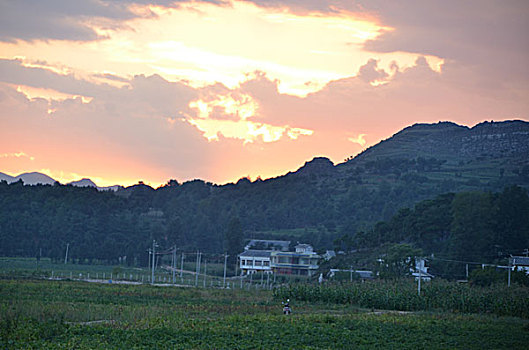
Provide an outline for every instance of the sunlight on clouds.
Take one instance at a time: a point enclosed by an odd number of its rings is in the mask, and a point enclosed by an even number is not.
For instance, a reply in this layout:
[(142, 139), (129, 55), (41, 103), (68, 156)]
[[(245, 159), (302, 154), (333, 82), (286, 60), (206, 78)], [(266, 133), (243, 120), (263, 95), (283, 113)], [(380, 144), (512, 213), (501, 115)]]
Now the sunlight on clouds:
[(233, 116), (239, 119), (244, 120), (255, 115), (259, 105), (247, 94), (240, 94), (235, 98), (231, 95), (219, 95), (214, 99), (212, 101), (206, 102), (202, 100), (191, 101), (188, 107), (197, 109), (199, 113), (198, 117), (204, 119), (209, 118), (215, 107), (219, 107), (223, 109), (225, 115)]
[(35, 157), (29, 155), (22, 151), (18, 152), (12, 153), (6, 153), (0, 154), (0, 158), (27, 158), (31, 160), (31, 161), (35, 160)]
[[(311, 136), (314, 131), (300, 128), (292, 128), (289, 126), (275, 126), (264, 123), (254, 122), (247, 119), (256, 115), (258, 108), (258, 104), (248, 95), (244, 94), (240, 94), (236, 96), (230, 95), (219, 95), (208, 101), (201, 99), (190, 102), (189, 107), (197, 112), (197, 118), (189, 117), (185, 120), (203, 132), (203, 136), (210, 141), (218, 141), (221, 134), (223, 137), (244, 140), (244, 143), (250, 143), (260, 139), (264, 142), (272, 142), (277, 141), (285, 135), (291, 139), (296, 139), (300, 136)], [(221, 115), (214, 115), (215, 111), (222, 111)]]
[[(220, 82), (230, 88), (235, 88), (247, 79), (247, 72), (264, 71), (271, 80), (278, 80), (278, 92), (304, 97), (323, 88), (328, 82), (356, 75), (360, 67), (373, 57), (379, 60), (379, 67), (389, 73), (394, 61), (401, 68), (413, 66), (418, 54), (400, 52), (384, 53), (365, 52), (362, 47), (365, 42), (394, 29), (383, 25), (373, 19), (343, 10), (327, 13), (315, 13), (295, 14), (281, 8), (259, 7), (246, 1), (229, 1), (229, 7), (207, 2), (180, 3), (178, 7), (170, 8), (136, 4), (130, 8), (135, 13), (139, 13), (143, 16), (115, 25), (94, 21), (87, 24), (105, 39), (86, 42), (53, 40), (19, 41), (15, 43), (0, 43), (0, 58), (22, 57), (25, 67), (43, 68), (63, 75), (72, 73), (75, 77), (99, 84), (104, 83), (123, 88), (128, 82), (103, 78), (106, 72), (111, 71), (112, 75), (129, 78), (138, 74), (148, 75), (157, 74), (170, 81), (182, 81), (195, 88)], [(428, 63), (439, 72), (442, 62), (441, 58), (427, 56)]]
[[(106, 49), (111, 49), (111, 42), (121, 43), (120, 50), (106, 50), (118, 60), (144, 60), (145, 64), (165, 77), (174, 80), (185, 80), (195, 87), (220, 82), (232, 88), (245, 80), (245, 73), (257, 70), (266, 72), (271, 79), (279, 79), (279, 92), (302, 96), (320, 89), (330, 81), (353, 75), (356, 71), (369, 57), (368, 53), (362, 52), (361, 46), (366, 40), (374, 38), (389, 29), (352, 13), (342, 12), (297, 15), (281, 9), (259, 7), (247, 2), (232, 1), (229, 6), (219, 6), (209, 3), (183, 3), (179, 7), (170, 9), (153, 6), (149, 7), (158, 17), (137, 19), (128, 24), (136, 30), (113, 33)], [(134, 42), (134, 46), (122, 44)]]
[(366, 140), (363, 138), (367, 135), (365, 134), (359, 134), (359, 135), (355, 137), (353, 136), (348, 138), (348, 141), (359, 144), (359, 145), (363, 146), (366, 144)]
[(82, 103), (86, 104), (91, 102), (93, 99), (92, 97), (77, 95), (68, 94), (57, 91), (53, 89), (39, 88), (23, 85), (19, 85), (7, 84), (16, 88), (17, 91), (25, 95), (29, 100), (37, 98), (42, 98), (48, 100), (48, 102), (54, 101), (63, 101), (67, 99), (81, 99)]

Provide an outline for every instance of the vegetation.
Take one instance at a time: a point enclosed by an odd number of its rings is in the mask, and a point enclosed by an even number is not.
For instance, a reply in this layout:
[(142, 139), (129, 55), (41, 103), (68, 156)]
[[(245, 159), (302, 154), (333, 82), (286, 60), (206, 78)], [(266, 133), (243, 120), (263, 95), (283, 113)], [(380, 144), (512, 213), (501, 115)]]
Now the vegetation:
[[(338, 259), (330, 263), (331, 267), (350, 266), (353, 260), (356, 267), (365, 267), (378, 270), (376, 258), (381, 257), (392, 262), (389, 267), (397, 267), (393, 261), (397, 258), (419, 256), (422, 250), (422, 256), (427, 257), (429, 269), (435, 276), (453, 279), (466, 279), (466, 265), (470, 264), (470, 271), (484, 263), (496, 264), (507, 266), (509, 255), (522, 255), (524, 248), (529, 247), (529, 197), (526, 190), (518, 186), (512, 186), (504, 189), (501, 193), (481, 192), (467, 192), (444, 194), (433, 199), (420, 202), (415, 207), (402, 209), (389, 220), (377, 223), (372, 229), (344, 235), (335, 240), (335, 247), (347, 251), (364, 249), (349, 256), (348, 260)], [(365, 253), (367, 247), (372, 252), (361, 263), (357, 258)], [(398, 250), (408, 249), (408, 254), (398, 254)], [(386, 269), (380, 272), (395, 273)], [(405, 270), (404, 261), (399, 266)]]
[(222, 349), (247, 348), (270, 349), (292, 348), (303, 349), (359, 348), (441, 349), (450, 348), (472, 349), (495, 348), (524, 348), (529, 340), (529, 322), (523, 319), (446, 313), (397, 313), (376, 311), (329, 302), (322, 304), (307, 303), (297, 299), (291, 300), (295, 313), (288, 317), (282, 316), (280, 303), (272, 298), (271, 292), (259, 291), (207, 290), (203, 289), (113, 285), (99, 285), (76, 282), (24, 281), (0, 280), (0, 346), (5, 349), (31, 348), (120, 349), (127, 348)]
[[(200, 251), (212, 253), (234, 252), (243, 248), (239, 234), (227, 236), (228, 232), (240, 232), (238, 225), (230, 226), (230, 221), (239, 222), (245, 237), (284, 239), (309, 243), (318, 249), (331, 249), (336, 238), (342, 239), (339, 244), (343, 250), (381, 246), (386, 243), (409, 243), (429, 254), (436, 253), (445, 258), (493, 260), (499, 252), (506, 254), (527, 246), (527, 194), (524, 189), (529, 187), (529, 170), (527, 130), (529, 123), (519, 122), (485, 123), (470, 130), (451, 123), (412, 126), (336, 167), (327, 158), (315, 158), (296, 171), (273, 179), (252, 181), (244, 178), (235, 183), (219, 186), (198, 179), (182, 183), (172, 180), (156, 190), (142, 183), (114, 193), (57, 184), (53, 186), (25, 186), (21, 183), (0, 182), (0, 256), (48, 257), (61, 261), (68, 243), (70, 257), (77, 263), (100, 261), (107, 263), (125, 262), (128, 266), (148, 266), (148, 256), (145, 252), (155, 238), (162, 250), (175, 246), (182, 251)], [(492, 133), (503, 138), (487, 137)], [(446, 255), (446, 251), (454, 251), (453, 256)], [(476, 237), (478, 244), (469, 244)], [(451, 275), (455, 271), (442, 271)]]
[(504, 284), (486, 288), (443, 281), (434, 281), (427, 283), (423, 283), (419, 297), (416, 284), (409, 280), (401, 280), (396, 282), (380, 281), (346, 284), (335, 284), (320, 286), (305, 284), (291, 285), (274, 290), (274, 295), (278, 300), (289, 298), (310, 302), (326, 303), (347, 304), (370, 308), (409, 311), (447, 311), (463, 313), (472, 313), (493, 314), (501, 316), (514, 316), (529, 319), (529, 289), (520, 285), (508, 287)]

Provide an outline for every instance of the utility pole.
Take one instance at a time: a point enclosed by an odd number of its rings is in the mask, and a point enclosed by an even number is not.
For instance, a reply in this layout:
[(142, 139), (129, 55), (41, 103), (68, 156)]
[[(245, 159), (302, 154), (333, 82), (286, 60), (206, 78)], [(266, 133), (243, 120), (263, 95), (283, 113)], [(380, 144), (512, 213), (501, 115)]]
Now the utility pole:
[(512, 258), (509, 258), (509, 262), (508, 275), (508, 287), (510, 287), (511, 283), (511, 272)]
[(223, 288), (225, 288), (226, 280), (226, 274), (227, 264), (227, 260), (228, 256), (226, 252), (224, 262), (224, 271), (223, 284)]
[(69, 247), (69, 243), (67, 243), (66, 251), (65, 256), (64, 264), (68, 263), (67, 262), (68, 256)]
[(173, 247), (172, 262), (172, 279), (173, 284), (175, 284), (175, 280), (176, 266), (176, 246)]
[(154, 284), (154, 280), (155, 262), (155, 247), (157, 246), (155, 240), (153, 240), (152, 253), (152, 267), (151, 280), (151, 284)]
[(200, 258), (201, 253), (197, 250), (197, 255), (196, 268), (195, 285), (197, 288), (198, 284), (198, 277), (200, 273)]
[(352, 282), (353, 278), (353, 268), (354, 267), (350, 266), (350, 282)]
[(421, 265), (419, 263), (419, 271), (418, 288), (418, 295), (420, 296), (421, 289), (421, 285), (422, 273)]
[(467, 282), (469, 277), (468, 263), (466, 265), (466, 276)]
[(182, 252), (181, 259), (181, 265), (180, 274), (180, 278), (183, 279), (183, 275), (184, 259), (184, 252)]
[(204, 288), (206, 288), (206, 284), (207, 268), (207, 261), (205, 258), (204, 263), (204, 277), (203, 284)]

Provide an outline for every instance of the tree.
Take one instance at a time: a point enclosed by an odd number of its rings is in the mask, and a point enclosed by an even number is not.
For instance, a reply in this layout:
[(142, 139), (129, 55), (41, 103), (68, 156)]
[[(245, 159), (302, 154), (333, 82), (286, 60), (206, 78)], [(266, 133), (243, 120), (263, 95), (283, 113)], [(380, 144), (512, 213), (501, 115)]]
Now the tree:
[(414, 247), (408, 244), (394, 244), (389, 247), (381, 265), (380, 272), (380, 276), (383, 278), (389, 278), (393, 279), (402, 277), (409, 274), (411, 269), (415, 267), (415, 257), (422, 255), (422, 250)]
[(238, 217), (234, 217), (229, 221), (225, 236), (225, 245), (226, 251), (229, 256), (227, 261), (232, 264), (236, 263), (237, 259), (237, 255), (242, 251), (243, 237), (243, 233), (242, 226), (240, 221)]

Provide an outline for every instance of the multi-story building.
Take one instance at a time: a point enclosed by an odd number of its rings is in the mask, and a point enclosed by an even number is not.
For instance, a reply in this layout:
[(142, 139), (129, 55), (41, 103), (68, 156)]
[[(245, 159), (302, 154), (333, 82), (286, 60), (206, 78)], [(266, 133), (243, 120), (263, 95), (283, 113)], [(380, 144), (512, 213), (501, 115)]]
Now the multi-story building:
[(259, 272), (271, 273), (271, 258), (270, 260), (271, 251), (263, 250), (249, 250), (245, 250), (245, 251), (239, 255), (239, 264), (241, 270), (243, 274), (248, 274), (252, 273)]
[(318, 261), (321, 257), (316, 253), (314, 252), (312, 246), (305, 244), (298, 244), (295, 248), (296, 252), (274, 251), (270, 253), (272, 273), (279, 274), (310, 276), (314, 275), (318, 267)]

